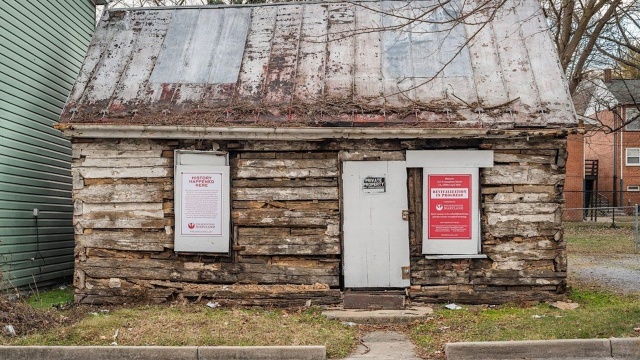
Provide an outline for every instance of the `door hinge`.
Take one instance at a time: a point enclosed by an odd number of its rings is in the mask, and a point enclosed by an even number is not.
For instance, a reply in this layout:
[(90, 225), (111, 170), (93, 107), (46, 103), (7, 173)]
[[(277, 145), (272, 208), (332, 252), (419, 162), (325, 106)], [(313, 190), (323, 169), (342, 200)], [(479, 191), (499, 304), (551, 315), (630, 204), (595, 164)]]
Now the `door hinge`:
[(402, 218), (404, 221), (408, 221), (409, 219), (410, 211), (408, 210), (403, 210), (402, 213)]
[(403, 266), (405, 267), (401, 267), (402, 273), (402, 279), (410, 279), (411, 272), (410, 271), (410, 266)]

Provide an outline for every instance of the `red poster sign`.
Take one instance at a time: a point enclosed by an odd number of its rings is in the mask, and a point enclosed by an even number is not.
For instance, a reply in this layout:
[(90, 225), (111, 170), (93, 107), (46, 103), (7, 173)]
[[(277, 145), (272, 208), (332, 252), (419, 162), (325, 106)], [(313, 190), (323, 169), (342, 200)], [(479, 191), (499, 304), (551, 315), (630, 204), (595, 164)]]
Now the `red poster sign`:
[(472, 227), (472, 213), (471, 174), (448, 174), (446, 175), (428, 175), (428, 205), (427, 209), (428, 213), (428, 239), (454, 239), (458, 240), (471, 239)]

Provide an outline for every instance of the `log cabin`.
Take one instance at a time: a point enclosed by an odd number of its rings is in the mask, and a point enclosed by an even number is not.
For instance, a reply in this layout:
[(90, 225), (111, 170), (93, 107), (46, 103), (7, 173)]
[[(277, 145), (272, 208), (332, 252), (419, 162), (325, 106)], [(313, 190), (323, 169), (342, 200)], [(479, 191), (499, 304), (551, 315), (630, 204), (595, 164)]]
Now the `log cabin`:
[(493, 3), (418, 1), (303, 2), (250, 5), (107, 9), (100, 22), (57, 128), (72, 139), (76, 303), (162, 302), (176, 298), (213, 299), (221, 304), (271, 306), (332, 305), (383, 307), (386, 294), (394, 304), (447, 302), (496, 304), (517, 301), (544, 301), (560, 298), (566, 290), (567, 265), (562, 220), (567, 135), (577, 128), (576, 116), (546, 22), (537, 2), (509, 0), (494, 8)]

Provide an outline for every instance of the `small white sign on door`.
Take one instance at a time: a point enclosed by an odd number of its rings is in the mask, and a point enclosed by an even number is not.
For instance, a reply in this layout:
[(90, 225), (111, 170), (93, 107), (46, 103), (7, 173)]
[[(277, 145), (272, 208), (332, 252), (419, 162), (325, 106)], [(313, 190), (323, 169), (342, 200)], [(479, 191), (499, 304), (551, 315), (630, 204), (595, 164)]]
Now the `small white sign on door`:
[(380, 176), (366, 176), (362, 178), (362, 190), (366, 193), (372, 194), (379, 193), (386, 193), (386, 175)]

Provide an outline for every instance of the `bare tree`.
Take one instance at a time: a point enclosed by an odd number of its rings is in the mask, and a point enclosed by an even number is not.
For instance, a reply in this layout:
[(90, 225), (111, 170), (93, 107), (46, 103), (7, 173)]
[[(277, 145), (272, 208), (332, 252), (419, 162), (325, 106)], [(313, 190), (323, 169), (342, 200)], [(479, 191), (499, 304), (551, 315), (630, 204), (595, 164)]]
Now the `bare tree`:
[[(542, 5), (552, 31), (562, 66), (567, 76), (571, 93), (574, 94), (579, 84), (591, 70), (601, 68), (609, 68), (626, 59), (625, 55), (632, 51), (638, 52), (638, 36), (640, 29), (639, 17), (640, 11), (640, 2), (635, 0), (543, 0)], [(639, 64), (635, 62), (627, 64), (637, 68)]]

